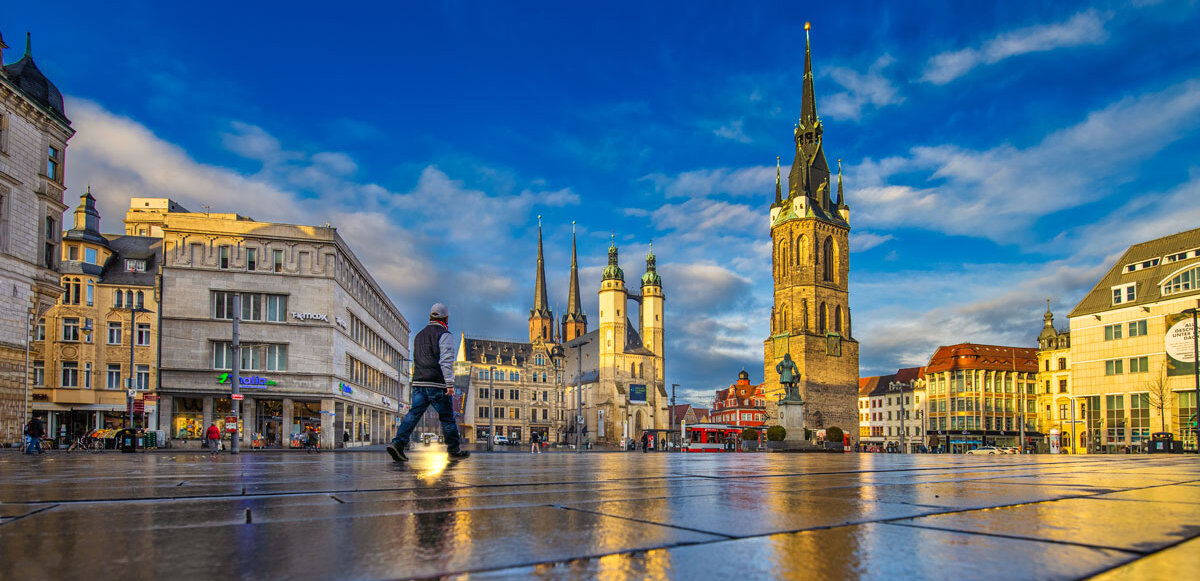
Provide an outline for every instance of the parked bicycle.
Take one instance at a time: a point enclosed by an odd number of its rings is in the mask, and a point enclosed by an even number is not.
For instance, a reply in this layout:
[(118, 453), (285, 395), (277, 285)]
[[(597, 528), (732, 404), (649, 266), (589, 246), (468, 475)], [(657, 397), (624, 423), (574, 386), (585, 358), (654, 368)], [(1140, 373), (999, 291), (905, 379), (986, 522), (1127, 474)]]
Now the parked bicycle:
[(88, 436), (79, 436), (67, 447), (67, 452), (78, 450), (96, 453), (103, 451), (103, 440), (99, 438), (95, 438)]

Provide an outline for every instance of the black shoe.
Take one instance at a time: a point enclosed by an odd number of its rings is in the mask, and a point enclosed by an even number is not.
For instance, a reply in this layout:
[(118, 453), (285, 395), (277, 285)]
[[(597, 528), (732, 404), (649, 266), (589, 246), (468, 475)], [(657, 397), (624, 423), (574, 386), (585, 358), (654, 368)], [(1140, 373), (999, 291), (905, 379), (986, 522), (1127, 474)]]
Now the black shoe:
[(468, 457), (472, 454), (468, 451), (464, 450), (459, 450), (457, 451), (449, 452), (449, 457), (455, 459), (463, 459)]
[(404, 453), (402, 447), (394, 443), (386, 445), (386, 450), (393, 460), (395, 462), (407, 462), (408, 458)]

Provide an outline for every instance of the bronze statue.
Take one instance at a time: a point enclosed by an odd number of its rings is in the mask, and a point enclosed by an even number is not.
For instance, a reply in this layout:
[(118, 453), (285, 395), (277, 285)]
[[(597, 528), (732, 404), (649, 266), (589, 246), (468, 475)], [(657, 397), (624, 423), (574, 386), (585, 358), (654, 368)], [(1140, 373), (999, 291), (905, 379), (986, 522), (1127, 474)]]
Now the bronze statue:
[(790, 358), (790, 353), (785, 353), (782, 361), (776, 366), (776, 370), (779, 375), (779, 381), (785, 390), (785, 394), (784, 401), (800, 401), (801, 398), (796, 387), (800, 375), (796, 365)]

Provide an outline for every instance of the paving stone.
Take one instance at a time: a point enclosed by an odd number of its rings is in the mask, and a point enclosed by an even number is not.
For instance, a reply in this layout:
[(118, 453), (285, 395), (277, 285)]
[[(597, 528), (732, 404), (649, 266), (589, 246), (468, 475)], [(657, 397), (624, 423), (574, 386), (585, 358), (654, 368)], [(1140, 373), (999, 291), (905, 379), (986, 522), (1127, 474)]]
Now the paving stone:
[(1092, 581), (1133, 581), (1182, 579), (1196, 574), (1200, 569), (1200, 537), (1155, 553), (1126, 565), (1115, 568), (1093, 578)]

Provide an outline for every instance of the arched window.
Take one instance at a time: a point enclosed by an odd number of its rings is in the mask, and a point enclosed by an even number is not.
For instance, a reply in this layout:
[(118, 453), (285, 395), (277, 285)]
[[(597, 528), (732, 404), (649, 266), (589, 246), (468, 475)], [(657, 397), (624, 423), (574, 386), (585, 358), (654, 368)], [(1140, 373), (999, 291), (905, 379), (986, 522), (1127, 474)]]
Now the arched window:
[(821, 333), (826, 333), (827, 329), (826, 318), (826, 306), (824, 302), (819, 304), (818, 317), (818, 331)]
[(795, 264), (798, 266), (803, 264), (805, 260), (806, 248), (807, 248), (805, 236), (802, 234), (797, 237), (796, 241)]
[(144, 304), (144, 295), (143, 291), (137, 291), (136, 296), (136, 308), (143, 308)]
[(87, 281), (86, 292), (86, 302), (87, 306), (94, 306), (94, 281), (90, 279)]
[(632, 377), (636, 377), (636, 368), (635, 364), (631, 363), (630, 366), (630, 376)]
[(125, 301), (128, 308), (134, 308), (133, 290), (126, 290), (125, 293)]
[(1198, 288), (1197, 283), (1200, 278), (1200, 265), (1181, 272), (1170, 278), (1161, 284), (1161, 295), (1168, 295), (1191, 290)]
[(834, 281), (833, 264), (833, 241), (831, 236), (826, 238), (824, 245), (823, 252), (824, 267), (823, 272), (823, 280), (828, 281)]
[(834, 322), (834, 331), (840, 334), (842, 330), (842, 311), (840, 305), (835, 307)]
[(123, 298), (124, 294), (118, 290), (114, 294), (114, 308), (123, 308), (124, 304)]

